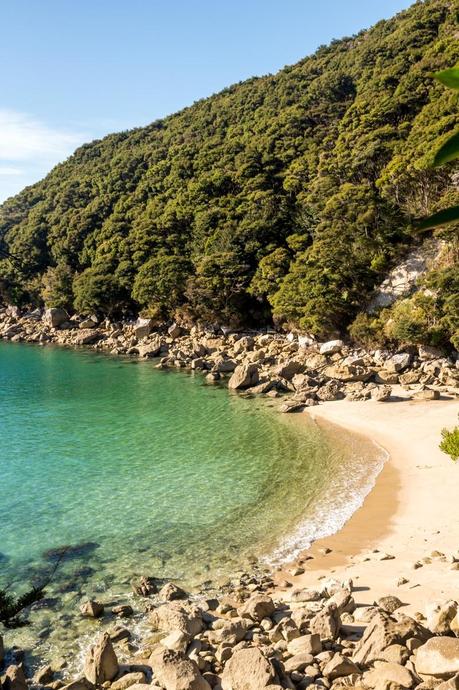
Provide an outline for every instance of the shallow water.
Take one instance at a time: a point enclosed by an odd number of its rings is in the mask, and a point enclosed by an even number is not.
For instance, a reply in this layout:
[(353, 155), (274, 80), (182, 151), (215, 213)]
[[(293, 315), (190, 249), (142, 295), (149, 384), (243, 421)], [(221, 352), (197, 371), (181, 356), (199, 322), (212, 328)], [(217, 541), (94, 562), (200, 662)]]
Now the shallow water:
[[(143, 574), (174, 580), (193, 588), (207, 580), (218, 581), (259, 557), (286, 558), (314, 538), (334, 531), (362, 500), (380, 468), (381, 457), (367, 445), (329, 436), (313, 424), (274, 414), (266, 400), (247, 400), (220, 387), (207, 385), (201, 376), (157, 370), (152, 362), (136, 362), (80, 350), (0, 343), (0, 583), (19, 591), (28, 583), (44, 580), (57, 559), (46, 550), (72, 545), (59, 567), (47, 592), (56, 600), (32, 613), (32, 627), (21, 633), (21, 643), (43, 650), (70, 639), (85, 624), (74, 619), (82, 595), (95, 595), (106, 601), (125, 597), (132, 577)], [(58, 636), (49, 623), (58, 613), (67, 629)]]

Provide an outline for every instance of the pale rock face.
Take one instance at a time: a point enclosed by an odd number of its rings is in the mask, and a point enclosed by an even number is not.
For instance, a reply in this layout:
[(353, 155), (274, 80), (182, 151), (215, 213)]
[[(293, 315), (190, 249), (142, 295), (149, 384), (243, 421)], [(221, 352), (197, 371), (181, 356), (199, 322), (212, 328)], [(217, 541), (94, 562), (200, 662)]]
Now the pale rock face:
[(399, 620), (396, 620), (386, 613), (379, 611), (372, 616), (363, 636), (357, 645), (354, 652), (353, 659), (357, 664), (366, 666), (379, 659), (382, 652), (391, 645), (396, 644), (403, 644), (410, 638), (417, 638), (424, 641), (430, 636), (430, 632), (422, 626), (412, 619), (405, 616), (399, 616)]
[(248, 600), (239, 611), (241, 617), (248, 617), (257, 622), (259, 622), (265, 618), (269, 618), (275, 611), (274, 601), (269, 596), (261, 594), (256, 594), (248, 599)]
[(257, 385), (259, 381), (259, 371), (257, 365), (252, 363), (247, 364), (242, 364), (237, 366), (228, 383), (228, 388), (233, 389), (242, 389), (251, 387)]
[(340, 616), (337, 607), (335, 603), (329, 603), (311, 620), (310, 627), (311, 633), (317, 633), (322, 641), (332, 641), (337, 639), (341, 624)]
[(392, 394), (392, 387), (388, 385), (383, 385), (376, 388), (372, 389), (371, 394), (371, 399), (379, 402), (383, 402), (388, 401)]
[(171, 630), (177, 629), (188, 634), (193, 637), (201, 632), (204, 626), (202, 619), (201, 612), (199, 608), (191, 604), (174, 601), (169, 603), (162, 605), (152, 610), (149, 615), (149, 619), (153, 629), (168, 632)]
[(408, 353), (398, 353), (386, 361), (385, 367), (386, 371), (391, 372), (397, 373), (402, 371), (408, 367), (411, 361), (411, 355)]
[(260, 690), (269, 686), (275, 679), (275, 675), (273, 667), (258, 648), (252, 647), (235, 651), (233, 655), (226, 665), (222, 675), (222, 686), (223, 690)]
[(377, 690), (383, 690), (391, 688), (397, 688), (397, 690), (408, 690), (414, 686), (414, 678), (410, 671), (400, 664), (381, 661), (376, 661), (373, 669), (365, 673), (363, 677), (363, 681), (366, 687)]
[(84, 665), (84, 674), (87, 680), (94, 685), (98, 685), (108, 681), (112, 681), (118, 673), (119, 668), (117, 659), (110, 637), (108, 633), (104, 633), (94, 645), (90, 649), (86, 657)]
[(427, 619), (426, 626), (436, 635), (446, 634), (450, 632), (452, 622), (456, 617), (458, 613), (458, 603), (453, 600), (452, 600), (441, 603), (435, 603), (429, 606), (427, 612)]
[(335, 654), (333, 658), (326, 664), (323, 670), (323, 675), (327, 678), (332, 681), (336, 679), (354, 674), (360, 674), (360, 670), (352, 660), (339, 654)]
[(318, 634), (306, 634), (291, 640), (288, 644), (287, 648), (289, 653), (294, 655), (299, 654), (305, 654), (313, 656), (322, 652), (322, 643)]
[(142, 684), (146, 684), (146, 677), (143, 672), (139, 671), (140, 672), (134, 672), (128, 673), (112, 683), (111, 690), (127, 690), (127, 688), (131, 688), (135, 685)]
[(343, 340), (334, 340), (323, 343), (320, 347), (319, 351), (321, 355), (331, 355), (340, 352), (344, 345)]
[(418, 649), (415, 658), (415, 664), (416, 672), (422, 676), (431, 676), (442, 679), (448, 679), (459, 673), (459, 639), (450, 637), (433, 637)]
[(169, 582), (164, 585), (159, 592), (159, 597), (161, 600), (170, 601), (185, 599), (188, 597), (187, 593), (181, 588), (173, 583)]
[(134, 334), (137, 339), (140, 340), (145, 337), (146, 337), (151, 333), (152, 327), (152, 323), (151, 319), (138, 318), (136, 323), (134, 327)]

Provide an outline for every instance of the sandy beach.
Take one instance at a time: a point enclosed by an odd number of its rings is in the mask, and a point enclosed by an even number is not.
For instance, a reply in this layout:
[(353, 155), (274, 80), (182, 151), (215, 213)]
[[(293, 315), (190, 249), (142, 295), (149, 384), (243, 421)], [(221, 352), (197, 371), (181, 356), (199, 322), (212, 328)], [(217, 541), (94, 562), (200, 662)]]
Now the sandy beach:
[[(310, 415), (319, 423), (332, 423), (372, 439), (387, 450), (389, 457), (371, 492), (362, 506), (336, 535), (316, 542), (299, 560), (306, 573), (293, 577), (287, 568), (279, 573), (279, 581), (286, 578), (296, 587), (311, 586), (323, 577), (352, 578), (356, 587), (363, 586), (355, 593), (359, 605), (370, 605), (382, 595), (395, 594), (406, 603), (405, 613), (424, 612), (428, 603), (458, 597), (459, 571), (451, 556), (459, 553), (458, 527), (459, 519), (459, 466), (439, 449), (441, 428), (457, 425), (459, 401), (446, 397), (437, 401), (411, 401), (406, 399), (406, 391), (394, 389), (395, 399), (388, 403), (338, 401), (325, 403), (304, 413)], [(399, 586), (400, 577), (409, 581)]]

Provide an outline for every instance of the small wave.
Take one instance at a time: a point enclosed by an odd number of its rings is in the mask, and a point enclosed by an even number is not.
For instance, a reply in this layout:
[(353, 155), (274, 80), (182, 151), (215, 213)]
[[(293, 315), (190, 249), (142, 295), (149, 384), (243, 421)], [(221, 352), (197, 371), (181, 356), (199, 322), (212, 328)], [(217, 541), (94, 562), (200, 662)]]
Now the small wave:
[[(267, 556), (262, 560), (271, 567), (278, 566), (294, 560), (304, 551), (310, 548), (315, 541), (331, 536), (341, 530), (351, 517), (363, 504), (365, 499), (374, 487), (377, 479), (389, 457), (389, 453), (379, 444), (371, 439), (371, 444), (378, 450), (377, 454), (372, 457), (371, 472), (360, 451), (358, 455), (354, 452), (348, 456), (323, 493), (315, 502), (309, 515), (302, 519), (300, 523), (293, 532), (283, 538), (278, 546)], [(352, 483), (348, 480), (352, 473)]]

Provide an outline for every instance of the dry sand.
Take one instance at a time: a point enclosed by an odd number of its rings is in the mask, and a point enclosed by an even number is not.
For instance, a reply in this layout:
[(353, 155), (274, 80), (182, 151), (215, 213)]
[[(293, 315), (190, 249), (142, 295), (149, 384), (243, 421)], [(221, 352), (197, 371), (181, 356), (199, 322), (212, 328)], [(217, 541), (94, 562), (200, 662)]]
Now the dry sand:
[[(373, 489), (362, 506), (336, 535), (317, 542), (299, 559), (306, 573), (295, 577), (291, 576), (288, 568), (280, 573), (278, 579), (288, 579), (296, 587), (313, 586), (322, 577), (352, 578), (357, 589), (355, 597), (360, 606), (371, 604), (381, 596), (392, 593), (407, 603), (405, 613), (424, 612), (430, 602), (459, 597), (459, 564), (451, 562), (453, 553), (459, 558), (459, 465), (438, 449), (442, 427), (453, 427), (458, 423), (459, 401), (452, 399), (441, 399), (437, 401), (411, 401), (406, 399), (406, 393), (400, 388), (394, 401), (384, 403), (340, 401), (325, 403), (306, 412), (319, 422), (332, 423), (371, 438), (387, 450), (389, 457)], [(443, 552), (446, 557), (427, 558), (435, 551)], [(400, 586), (396, 585), (401, 576), (410, 581)], [(428, 560), (416, 569), (413, 564)], [(384, 554), (395, 557), (386, 560)], [(327, 556), (322, 552), (331, 549)]]

